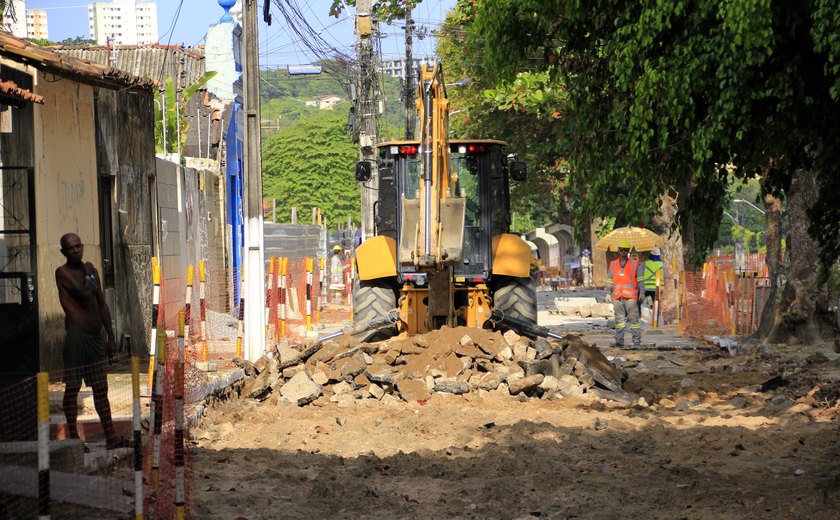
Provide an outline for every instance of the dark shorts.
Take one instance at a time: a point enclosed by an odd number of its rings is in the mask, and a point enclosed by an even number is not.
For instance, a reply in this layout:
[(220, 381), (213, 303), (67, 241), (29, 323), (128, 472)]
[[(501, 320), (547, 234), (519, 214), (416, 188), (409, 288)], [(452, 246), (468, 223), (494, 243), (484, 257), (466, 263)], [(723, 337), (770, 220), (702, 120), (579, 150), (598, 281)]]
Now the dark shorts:
[(76, 330), (69, 330), (66, 335), (63, 354), (64, 366), (68, 376), (82, 378), (89, 384), (92, 377), (96, 377), (103, 371), (106, 354), (103, 338), (99, 335), (95, 335)]

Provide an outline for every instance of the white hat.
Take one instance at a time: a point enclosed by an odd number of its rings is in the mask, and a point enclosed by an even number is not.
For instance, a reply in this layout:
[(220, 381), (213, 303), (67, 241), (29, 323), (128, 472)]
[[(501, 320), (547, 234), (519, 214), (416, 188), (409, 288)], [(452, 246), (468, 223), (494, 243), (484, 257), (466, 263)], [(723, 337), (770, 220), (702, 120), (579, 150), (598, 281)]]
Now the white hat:
[(659, 247), (654, 247), (651, 252), (651, 254), (655, 256), (659, 256), (661, 255), (661, 251)]

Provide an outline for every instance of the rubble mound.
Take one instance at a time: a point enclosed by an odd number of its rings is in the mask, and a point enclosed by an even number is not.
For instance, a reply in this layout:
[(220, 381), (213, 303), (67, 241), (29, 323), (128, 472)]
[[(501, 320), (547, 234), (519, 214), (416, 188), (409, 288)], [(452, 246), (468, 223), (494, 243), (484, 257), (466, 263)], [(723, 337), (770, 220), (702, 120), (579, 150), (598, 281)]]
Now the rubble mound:
[(244, 368), (249, 377), (241, 392), (242, 397), (273, 401), (279, 404), (318, 405), (335, 402), (340, 406), (350, 406), (358, 400), (373, 399), (385, 402), (408, 401), (425, 401), (437, 393), (463, 394), (480, 391), (493, 391), (512, 396), (548, 399), (588, 395), (629, 403), (632, 398), (621, 388), (625, 375), (602, 355), (598, 349), (585, 343), (577, 336), (567, 336), (563, 340), (529, 339), (512, 331), (500, 332), (462, 327), (444, 327), (426, 334), (374, 343), (362, 343), (347, 333), (331, 340), (279, 345), (270, 356), (264, 356), (255, 363), (234, 359), (236, 363)]

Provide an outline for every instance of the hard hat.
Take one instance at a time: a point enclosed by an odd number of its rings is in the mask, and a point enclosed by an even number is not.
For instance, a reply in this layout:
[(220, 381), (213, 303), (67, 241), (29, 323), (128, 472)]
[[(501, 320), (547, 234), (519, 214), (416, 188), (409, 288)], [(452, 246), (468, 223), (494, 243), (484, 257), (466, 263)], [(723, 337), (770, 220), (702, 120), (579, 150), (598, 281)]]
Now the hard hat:
[(661, 251), (659, 247), (654, 247), (651, 252), (651, 255), (655, 256), (659, 256), (661, 255)]
[(590, 254), (590, 250), (588, 249), (584, 249), (583, 252), (583, 254), (587, 254), (586, 255)]
[(342, 248), (341, 247), (340, 245), (334, 245), (332, 249), (335, 252), (340, 252)]
[(629, 249), (632, 247), (629, 241), (625, 239), (621, 240), (618, 244), (618, 248), (621, 249)]

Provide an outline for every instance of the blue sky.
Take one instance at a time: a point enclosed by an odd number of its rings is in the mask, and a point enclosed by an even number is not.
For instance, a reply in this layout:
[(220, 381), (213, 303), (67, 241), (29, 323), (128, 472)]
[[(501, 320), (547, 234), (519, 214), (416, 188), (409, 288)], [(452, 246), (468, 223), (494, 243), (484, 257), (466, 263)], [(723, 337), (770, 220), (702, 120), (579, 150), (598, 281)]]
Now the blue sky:
[[(188, 46), (202, 43), (208, 26), (217, 22), (223, 12), (216, 0), (157, 0), (160, 43), (184, 44)], [(270, 27), (260, 22), (261, 67), (278, 67), (290, 64), (307, 64), (318, 58), (298, 37), (290, 28), (287, 22), (280, 14), (273, 0), (272, 5), (273, 22)], [(353, 18), (345, 14), (338, 19), (328, 16), (331, 0), (293, 0), (308, 23), (331, 46), (347, 54), (353, 54)], [(50, 40), (57, 41), (76, 36), (88, 37), (87, 2), (83, 0), (26, 0), (27, 9), (42, 8), (47, 10)], [(424, 0), (414, 12), (418, 26), (425, 26), (430, 31), (436, 28), (449, 10), (454, 6), (456, 0)], [(383, 25), (382, 53), (385, 59), (403, 56), (402, 24)], [(414, 53), (418, 56), (434, 54), (434, 38), (428, 37), (422, 40), (414, 39)], [(175, 21), (179, 5), (182, 4), (180, 14)], [(174, 31), (168, 32), (174, 21)]]

